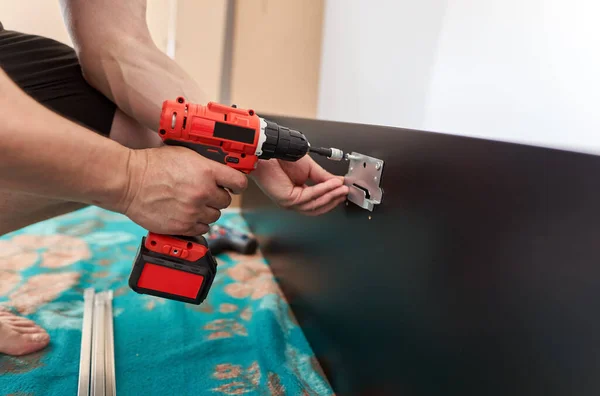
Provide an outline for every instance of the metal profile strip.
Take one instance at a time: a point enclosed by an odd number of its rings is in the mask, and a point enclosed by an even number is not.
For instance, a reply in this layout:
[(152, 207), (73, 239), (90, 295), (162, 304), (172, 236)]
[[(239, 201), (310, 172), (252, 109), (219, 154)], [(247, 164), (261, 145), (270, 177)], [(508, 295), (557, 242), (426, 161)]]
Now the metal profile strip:
[(116, 396), (113, 313), (112, 307), (113, 291), (95, 293), (94, 288), (89, 288), (84, 291), (84, 310), (82, 328), (82, 335), (80, 359), (80, 369), (78, 385), (78, 396), (103, 396), (107, 395)]
[(114, 347), (114, 337), (113, 314), (112, 306), (113, 294), (112, 290), (105, 292), (105, 325), (106, 330), (105, 335), (105, 342), (106, 354), (105, 358), (106, 368), (106, 395), (112, 396), (116, 396), (115, 364)]
[(96, 295), (94, 302), (93, 328), (92, 359), (91, 386), (91, 396), (105, 396), (106, 392), (105, 381), (105, 307), (104, 299), (105, 301), (104, 291)]
[(95, 292), (93, 288), (89, 288), (84, 291), (84, 308), (82, 326), (82, 332), (80, 358), (79, 376), (78, 385), (78, 396), (88, 396), (89, 394), (91, 357), (92, 339), (92, 322), (94, 303), (94, 298)]

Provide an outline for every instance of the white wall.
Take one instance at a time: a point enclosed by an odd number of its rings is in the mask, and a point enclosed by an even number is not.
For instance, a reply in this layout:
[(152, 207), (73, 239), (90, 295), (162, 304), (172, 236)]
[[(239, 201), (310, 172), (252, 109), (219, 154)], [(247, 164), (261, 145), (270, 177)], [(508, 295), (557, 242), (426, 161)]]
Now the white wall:
[(417, 128), (422, 125), (425, 115), (425, 102), (434, 62), (436, 47), (442, 25), (446, 0), (378, 0), (374, 1), (356, 0), (327, 0), (324, 19), (318, 114), (319, 118), (376, 124), (397, 125)]
[[(348, 13), (342, 0), (329, 0), (326, 16), (319, 116), (323, 118), (390, 125), (476, 136), (600, 154), (600, 25), (597, 21), (600, 10), (600, 3), (589, 0), (474, 0), (428, 1), (429, 9), (425, 11), (406, 0), (387, 3), (371, 2), (372, 10), (362, 10), (368, 17), (343, 20), (338, 13)], [(368, 42), (362, 41), (360, 46), (350, 45), (359, 32), (367, 32)], [(347, 71), (346, 62), (352, 58), (359, 59), (360, 69)], [(359, 112), (343, 105), (359, 101), (363, 106)], [(410, 33), (404, 23), (407, 19), (412, 21)], [(357, 1), (352, 6), (368, 8)], [(416, 66), (411, 69), (405, 65), (412, 62)]]

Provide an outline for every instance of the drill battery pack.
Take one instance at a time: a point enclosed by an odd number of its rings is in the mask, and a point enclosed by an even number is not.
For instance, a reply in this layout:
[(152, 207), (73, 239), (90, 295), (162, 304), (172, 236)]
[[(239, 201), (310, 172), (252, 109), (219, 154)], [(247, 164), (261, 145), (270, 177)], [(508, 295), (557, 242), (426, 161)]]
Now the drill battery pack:
[(129, 280), (129, 286), (138, 293), (176, 300), (197, 305), (201, 304), (206, 297), (216, 275), (217, 263), (209, 249), (206, 240), (202, 237), (167, 236), (153, 233), (149, 233), (142, 240)]

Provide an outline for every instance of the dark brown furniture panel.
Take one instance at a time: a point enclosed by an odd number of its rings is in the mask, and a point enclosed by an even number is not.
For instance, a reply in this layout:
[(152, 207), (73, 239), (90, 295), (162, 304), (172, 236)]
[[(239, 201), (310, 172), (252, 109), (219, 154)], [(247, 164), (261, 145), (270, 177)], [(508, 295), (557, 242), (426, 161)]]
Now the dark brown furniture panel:
[[(311, 218), (278, 209), (253, 185), (243, 199), (243, 210), (294, 311), (336, 391), (341, 395), (600, 395), (600, 157), (535, 147), (393, 128), (278, 117), (273, 121), (303, 131), (314, 145), (334, 146), (384, 159), (383, 201), (372, 214), (351, 204), (322, 217)], [(348, 164), (318, 160), (329, 170), (343, 175)]]

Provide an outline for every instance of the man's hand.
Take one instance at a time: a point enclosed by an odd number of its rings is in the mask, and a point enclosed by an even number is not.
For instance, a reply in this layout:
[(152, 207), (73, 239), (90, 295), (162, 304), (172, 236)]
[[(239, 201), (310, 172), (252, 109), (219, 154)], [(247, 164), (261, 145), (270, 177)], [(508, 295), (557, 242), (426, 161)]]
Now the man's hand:
[[(345, 200), (349, 191), (347, 186), (343, 185), (343, 178), (333, 175), (322, 168), (308, 155), (295, 162), (286, 162), (273, 159), (268, 161), (260, 160), (257, 168), (252, 175), (263, 192), (281, 207), (298, 211), (309, 216), (321, 215), (330, 211)], [(305, 185), (309, 181), (316, 183), (311, 186)]]
[(207, 232), (210, 224), (216, 222), (220, 216), (220, 210), (229, 206), (232, 198), (226, 188), (235, 194), (240, 194), (247, 186), (247, 178), (243, 173), (203, 157), (186, 148), (165, 146), (160, 148), (132, 151), (129, 167), (130, 182), (125, 197), (116, 209), (144, 228), (154, 233), (197, 236)]

